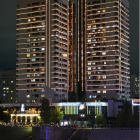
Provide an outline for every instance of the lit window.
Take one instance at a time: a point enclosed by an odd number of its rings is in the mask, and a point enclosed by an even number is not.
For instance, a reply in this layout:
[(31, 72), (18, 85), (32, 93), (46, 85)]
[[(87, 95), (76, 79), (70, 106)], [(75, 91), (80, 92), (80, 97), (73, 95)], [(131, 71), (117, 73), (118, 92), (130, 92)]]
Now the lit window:
[(96, 11), (99, 13), (100, 13), (100, 11)]
[(27, 49), (27, 52), (30, 52), (30, 49)]
[(5, 89), (4, 87), (3, 89)]
[(97, 76), (97, 80), (101, 80), (101, 76)]
[(36, 51), (36, 49), (33, 49), (33, 51)]
[(41, 48), (41, 51), (44, 51), (45, 49), (46, 48)]
[(91, 61), (90, 63), (87, 64), (90, 65), (91, 65)]
[(32, 21), (30, 20), (32, 19), (28, 19), (28, 22)]
[(97, 21), (93, 20), (92, 23), (95, 23)]
[(106, 76), (103, 76), (103, 79), (106, 79)]
[(96, 53), (91, 54), (94, 55), (96, 55)]
[(45, 89), (41, 89), (41, 92), (45, 92)]
[(6, 96), (6, 94), (3, 94), (3, 96)]
[(32, 41), (36, 41), (36, 39), (32, 39)]
[(13, 83), (13, 81), (10, 82)]
[(13, 99), (13, 97), (10, 98)]
[(28, 52), (27, 57), (30, 57), (30, 54)]
[(33, 56), (36, 56), (36, 54), (33, 54)]
[(91, 67), (88, 67), (88, 70), (91, 70)]
[(92, 25), (92, 28), (95, 28), (96, 26), (97, 25)]
[(45, 38), (41, 38), (41, 40), (45, 40)]
[(5, 81), (2, 82), (5, 83)]
[(31, 59), (31, 61), (36, 61), (36, 59)]
[(96, 44), (93, 44), (93, 46), (96, 46)]
[(95, 65), (97, 63), (94, 62), (91, 64)]
[(31, 101), (35, 103), (37, 101), (33, 100)]
[(106, 91), (103, 91), (103, 93), (106, 93)]
[(107, 40), (105, 39), (107, 38), (102, 38), (103, 41)]
[(92, 39), (92, 41), (96, 41), (96, 39)]
[(10, 92), (13, 93), (13, 91)]
[(30, 95), (26, 95), (26, 98), (30, 98)]
[(27, 42), (30, 42), (30, 39), (27, 39)]
[(88, 42), (91, 42), (91, 40), (88, 40)]
[(44, 93), (43, 95), (42, 93), (41, 97), (45, 97)]
[(31, 79), (31, 82), (35, 82), (35, 79)]
[(30, 77), (29, 73), (27, 76), (28, 77)]
[(103, 63), (106, 64), (106, 62)]
[(45, 25), (45, 22), (42, 22), (42, 25)]
[(42, 30), (45, 30), (45, 28), (42, 28)]
[(102, 31), (106, 31), (106, 29), (102, 29)]
[(43, 69), (42, 67), (41, 71), (45, 71), (44, 67)]
[(34, 21), (37, 19), (35, 18), (31, 19)]
[(63, 57), (67, 57), (67, 54), (62, 54)]
[(95, 32), (95, 30), (92, 30), (92, 32)]
[(9, 90), (9, 87), (7, 87), (6, 90)]
[(103, 12), (106, 12), (106, 10), (103, 10)]
[(101, 67), (98, 67), (98, 69), (101, 69)]
[(88, 78), (91, 79), (91, 77)]
[(102, 55), (106, 55), (106, 52), (102, 52)]
[(88, 75), (92, 74), (90, 73), (92, 72), (88, 72)]
[(88, 37), (91, 37), (91, 35), (88, 35)]
[(103, 87), (106, 88), (106, 86)]
[(91, 28), (91, 26), (88, 26), (88, 28)]
[(100, 91), (97, 91), (97, 93), (100, 93)]

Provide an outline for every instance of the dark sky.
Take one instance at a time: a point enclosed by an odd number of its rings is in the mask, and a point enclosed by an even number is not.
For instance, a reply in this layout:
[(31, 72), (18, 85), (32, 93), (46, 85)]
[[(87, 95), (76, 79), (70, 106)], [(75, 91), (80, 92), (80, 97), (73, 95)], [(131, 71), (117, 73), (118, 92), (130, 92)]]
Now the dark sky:
[[(4, 70), (6, 68), (10, 68), (15, 69), (16, 67), (16, 0), (0, 0), (0, 19), (1, 17), (0, 24), (0, 70)], [(131, 66), (131, 74), (135, 74), (138, 75), (139, 73), (139, 6), (139, 0), (129, 0), (130, 2), (130, 52), (131, 58), (130, 56), (131, 62), (130, 60)]]

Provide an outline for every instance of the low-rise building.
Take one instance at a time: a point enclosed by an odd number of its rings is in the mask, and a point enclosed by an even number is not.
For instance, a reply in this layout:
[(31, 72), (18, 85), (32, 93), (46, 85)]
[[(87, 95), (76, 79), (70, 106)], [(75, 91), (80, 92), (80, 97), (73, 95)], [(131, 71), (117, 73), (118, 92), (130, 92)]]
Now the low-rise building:
[(6, 69), (2, 71), (0, 71), (0, 100), (4, 103), (15, 103), (16, 101), (16, 70)]
[(139, 76), (133, 75), (131, 75), (130, 84), (130, 89), (131, 93), (130, 91), (131, 97), (132, 98), (139, 99)]

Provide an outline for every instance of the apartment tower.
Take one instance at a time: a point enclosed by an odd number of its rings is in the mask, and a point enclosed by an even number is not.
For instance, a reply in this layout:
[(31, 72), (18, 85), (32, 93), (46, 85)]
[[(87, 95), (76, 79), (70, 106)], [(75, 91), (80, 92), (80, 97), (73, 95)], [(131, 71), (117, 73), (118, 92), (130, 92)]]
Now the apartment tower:
[(88, 100), (100, 100), (105, 97), (109, 99), (113, 99), (112, 98), (121, 100), (125, 99), (129, 99), (130, 93), (130, 67), (129, 34), (129, 4), (128, 0), (87, 0), (85, 5), (86, 9), (86, 27), (85, 25), (86, 31), (86, 64), (87, 68), (86, 77), (87, 77), (86, 84), (87, 89), (86, 90), (86, 96)]
[[(44, 97), (48, 98), (54, 102), (62, 102), (68, 100), (68, 90), (74, 90), (75, 86), (75, 81), (72, 75), (76, 76), (73, 72), (75, 68), (74, 63), (75, 55), (73, 52), (75, 51), (74, 42), (74, 38), (73, 34), (74, 34), (75, 27), (73, 23), (75, 19), (73, 10), (74, 8), (74, 4), (66, 0), (17, 0), (17, 71), (16, 78), (17, 82), (16, 84), (17, 102), (29, 102), (33, 103), (36, 102), (40, 102), (40, 99)], [(72, 79), (69, 78), (72, 77)]]

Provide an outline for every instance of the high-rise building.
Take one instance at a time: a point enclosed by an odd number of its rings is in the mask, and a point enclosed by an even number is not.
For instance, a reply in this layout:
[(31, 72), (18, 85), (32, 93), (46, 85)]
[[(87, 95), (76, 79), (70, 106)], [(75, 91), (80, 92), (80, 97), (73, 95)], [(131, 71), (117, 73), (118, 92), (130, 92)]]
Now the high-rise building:
[(139, 86), (140, 88), (139, 81), (139, 76), (135, 75), (131, 75), (130, 82), (130, 92), (131, 98), (139, 99)]
[(1, 102), (6, 103), (15, 103), (16, 101), (16, 71), (14, 70), (8, 69), (4, 69), (6, 70), (0, 71), (0, 98)]
[[(75, 54), (73, 54), (75, 47), (73, 47), (74, 37), (73, 35), (75, 30), (75, 27), (73, 23), (75, 19), (75, 14), (73, 11), (74, 7), (73, 3), (66, 0), (17, 0), (17, 79), (16, 77), (17, 82), (16, 86), (17, 94), (17, 98), (18, 102), (39, 102), (42, 97), (46, 97), (55, 101), (68, 101), (68, 90), (72, 91), (75, 86), (74, 74), (75, 68), (74, 64), (75, 64)], [(73, 79), (70, 79), (71, 76)]]
[[(84, 98), (95, 100), (100, 100), (104, 97), (109, 98), (122, 99), (129, 98), (130, 92), (130, 64), (129, 57), (130, 59), (129, 46), (129, 4), (128, 0), (77, 0), (77, 7), (72, 1), (66, 0), (32, 0), (28, 1), (18, 0), (17, 4), (17, 90), (18, 102), (39, 102), (42, 97), (49, 98), (56, 102), (57, 101), (63, 102), (68, 100), (68, 95), (76, 95), (75, 99), (80, 100)], [(86, 92), (86, 97), (84, 96)]]
[(113, 98), (121, 100), (126, 98), (128, 99), (130, 95), (130, 67), (129, 34), (129, 4), (128, 0), (86, 0), (85, 6), (87, 11), (85, 12), (86, 16), (85, 18), (86, 24), (85, 29), (86, 27), (86, 52), (87, 52), (86, 56), (87, 62), (86, 60), (87, 70), (87, 87), (86, 91), (87, 99), (95, 100), (99, 100), (105, 97), (109, 99)]

